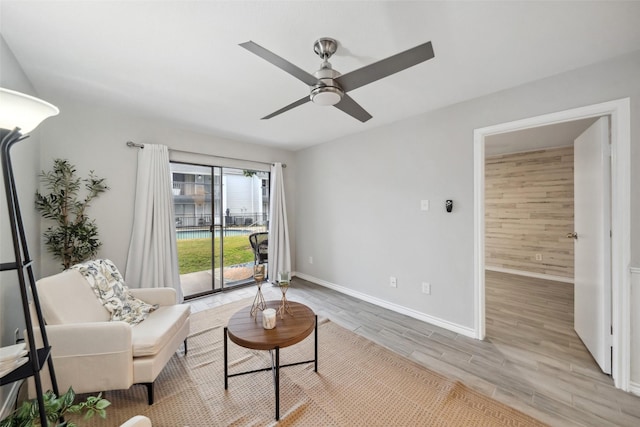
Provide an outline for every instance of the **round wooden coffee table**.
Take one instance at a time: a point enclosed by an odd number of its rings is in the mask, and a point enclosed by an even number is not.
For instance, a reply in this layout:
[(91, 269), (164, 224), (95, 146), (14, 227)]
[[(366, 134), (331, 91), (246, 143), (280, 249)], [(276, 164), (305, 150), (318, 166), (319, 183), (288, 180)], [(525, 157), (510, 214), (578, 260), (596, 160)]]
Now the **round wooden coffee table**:
[[(242, 375), (271, 370), (274, 375), (275, 399), (275, 418), (279, 421), (279, 368), (314, 362), (314, 369), (316, 373), (318, 360), (317, 353), (318, 344), (317, 329), (317, 317), (311, 309), (305, 305), (297, 302), (289, 301), (290, 310), (291, 314), (285, 313), (281, 319), (279, 313), (276, 317), (276, 327), (268, 330), (262, 327), (262, 312), (258, 311), (255, 317), (250, 315), (251, 305), (238, 311), (229, 319), (228, 324), (224, 329), (224, 365), (225, 389), (228, 389), (228, 378)], [(228, 339), (240, 346), (256, 350), (269, 350), (271, 354), (271, 366), (266, 368), (230, 374), (228, 372)], [(314, 330), (314, 359), (283, 365), (279, 363), (279, 349), (290, 346), (303, 340), (310, 335)], [(267, 308), (277, 309), (281, 301), (266, 301)]]

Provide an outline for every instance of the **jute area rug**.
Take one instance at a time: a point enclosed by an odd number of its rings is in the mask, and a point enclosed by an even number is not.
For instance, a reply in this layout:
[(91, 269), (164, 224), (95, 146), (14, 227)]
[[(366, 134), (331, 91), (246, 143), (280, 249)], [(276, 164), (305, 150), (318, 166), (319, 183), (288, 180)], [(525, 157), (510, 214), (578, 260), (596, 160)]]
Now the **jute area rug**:
[[(223, 329), (228, 318), (239, 309), (252, 303), (250, 299), (193, 314), (188, 354), (176, 353), (155, 382), (155, 402), (151, 407), (146, 404), (146, 388), (137, 384), (128, 390), (107, 392), (104, 396), (112, 402), (107, 419), (79, 423), (90, 426), (118, 426), (130, 417), (140, 414), (148, 416), (155, 427), (166, 426), (265, 426), (269, 425), (324, 426), (543, 426), (540, 422), (499, 402), (429, 370), (327, 320), (319, 322), (319, 364), (317, 373), (313, 371), (313, 364), (285, 367), (280, 370), (280, 422), (275, 421), (274, 406), (275, 402), (273, 378), (270, 371), (230, 378), (228, 391), (224, 389)], [(270, 366), (269, 352), (246, 350), (229, 341), (230, 373), (251, 370)], [(281, 349), (281, 364), (313, 359), (313, 335), (294, 346)]]

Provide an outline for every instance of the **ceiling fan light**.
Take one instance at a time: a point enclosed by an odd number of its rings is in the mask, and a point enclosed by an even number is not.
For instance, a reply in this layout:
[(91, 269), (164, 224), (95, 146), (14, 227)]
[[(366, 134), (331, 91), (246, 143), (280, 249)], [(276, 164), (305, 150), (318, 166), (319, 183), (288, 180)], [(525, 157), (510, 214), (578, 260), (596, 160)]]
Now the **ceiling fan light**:
[(312, 103), (323, 106), (332, 106), (340, 102), (342, 98), (343, 93), (340, 89), (333, 87), (326, 86), (313, 89), (310, 96)]

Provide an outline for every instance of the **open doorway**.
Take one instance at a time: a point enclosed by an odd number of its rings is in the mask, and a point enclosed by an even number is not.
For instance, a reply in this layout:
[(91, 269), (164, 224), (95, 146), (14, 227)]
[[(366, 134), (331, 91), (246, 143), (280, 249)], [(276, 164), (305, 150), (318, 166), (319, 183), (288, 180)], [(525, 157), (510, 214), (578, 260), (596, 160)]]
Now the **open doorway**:
[(605, 116), (611, 116), (612, 178), (612, 191), (611, 196), (613, 229), (612, 234), (612, 284), (611, 301), (613, 332), (612, 336), (613, 362), (612, 376), (616, 386), (628, 392), (630, 375), (630, 308), (629, 304), (630, 284), (630, 275), (627, 267), (630, 259), (630, 176), (629, 167), (630, 145), (630, 104), (628, 99), (604, 103), (493, 126), (476, 130), (474, 134), (475, 174), (475, 283), (476, 319), (475, 326), (477, 337), (483, 339), (486, 333), (485, 280), (485, 259), (484, 255), (485, 241), (485, 210), (484, 206), (485, 192), (484, 184), (486, 139), (493, 136), (537, 127)]
[(491, 136), (485, 138), (485, 281), (487, 336), (492, 342), (503, 341), (505, 345), (518, 346), (526, 355), (533, 350), (562, 367), (577, 364), (595, 378), (611, 373), (610, 329), (611, 325), (610, 300), (611, 291), (610, 270), (610, 215), (609, 124), (607, 116), (560, 123)]

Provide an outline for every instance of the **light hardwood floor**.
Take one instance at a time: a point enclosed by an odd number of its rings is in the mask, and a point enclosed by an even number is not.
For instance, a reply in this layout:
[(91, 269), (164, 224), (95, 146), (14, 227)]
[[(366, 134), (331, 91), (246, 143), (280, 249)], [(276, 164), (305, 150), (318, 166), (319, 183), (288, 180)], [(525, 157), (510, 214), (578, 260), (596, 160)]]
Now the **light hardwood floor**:
[[(484, 341), (474, 340), (300, 279), (294, 278), (287, 296), (291, 300), (307, 304), (318, 314), (422, 365), (463, 383), (552, 425), (563, 426), (640, 426), (640, 397), (615, 389), (612, 380), (600, 371), (573, 330), (573, 285), (487, 271), (486, 290), (487, 336)], [(255, 287), (247, 287), (190, 301), (194, 313), (255, 295)], [(277, 288), (265, 284), (263, 291), (266, 299), (278, 299), (280, 294)]]

